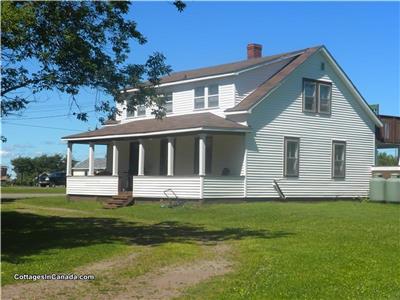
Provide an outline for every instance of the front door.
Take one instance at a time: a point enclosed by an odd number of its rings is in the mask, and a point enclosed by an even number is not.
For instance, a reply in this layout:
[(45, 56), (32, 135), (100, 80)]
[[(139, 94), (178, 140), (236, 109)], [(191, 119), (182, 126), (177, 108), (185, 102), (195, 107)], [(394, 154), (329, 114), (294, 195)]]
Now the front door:
[(130, 145), (129, 156), (129, 160), (128, 179), (128, 183), (127, 190), (131, 191), (132, 189), (132, 177), (138, 175), (138, 167), (139, 147), (139, 143), (137, 142), (131, 142)]

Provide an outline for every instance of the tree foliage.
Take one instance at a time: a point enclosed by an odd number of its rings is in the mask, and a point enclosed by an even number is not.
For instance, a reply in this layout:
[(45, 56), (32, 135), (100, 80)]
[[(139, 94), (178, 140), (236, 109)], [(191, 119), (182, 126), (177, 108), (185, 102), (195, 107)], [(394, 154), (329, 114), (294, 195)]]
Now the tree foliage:
[[(143, 44), (147, 41), (144, 35), (137, 30), (137, 23), (126, 18), (130, 7), (130, 1), (1, 1), (1, 46), (3, 63), (1, 93), (1, 113), (3, 117), (25, 109), (30, 100), (29, 96), (46, 90), (58, 90), (71, 96), (76, 110), (75, 114), (78, 119), (87, 120), (88, 115), (80, 109), (75, 97), (83, 86), (98, 90), (108, 96), (96, 106), (96, 110), (106, 113), (110, 119), (117, 112), (112, 100), (119, 102), (129, 100), (128, 110), (133, 110), (138, 105), (144, 104), (152, 108), (152, 112), (158, 117), (165, 115), (163, 97), (157, 97), (154, 86), (159, 83), (160, 77), (171, 72), (171, 67), (165, 63), (165, 56), (158, 52), (151, 54), (143, 64), (125, 64), (129, 51), (129, 41), (134, 40), (139, 44)], [(128, 98), (121, 91), (128, 87), (137, 88), (138, 92)], [(172, 2), (180, 12), (185, 8), (185, 4), (181, 1)]]
[(60, 154), (50, 155), (44, 155), (32, 158), (30, 157), (19, 157), (10, 161), (17, 176), (16, 180), (17, 184), (30, 185), (33, 183), (35, 177), (44, 172), (63, 171), (66, 167), (66, 158)]
[(397, 166), (398, 162), (396, 157), (394, 155), (388, 154), (385, 152), (381, 152), (379, 153), (377, 158), (378, 162), (377, 162), (379, 166)]

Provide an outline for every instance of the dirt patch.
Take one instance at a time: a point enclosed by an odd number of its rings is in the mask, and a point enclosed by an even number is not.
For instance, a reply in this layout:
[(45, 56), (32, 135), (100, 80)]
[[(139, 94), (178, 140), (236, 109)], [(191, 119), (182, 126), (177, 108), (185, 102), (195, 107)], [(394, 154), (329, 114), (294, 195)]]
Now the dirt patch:
[[(205, 259), (195, 261), (181, 265), (175, 265), (166, 267), (153, 271), (147, 273), (138, 277), (125, 279), (118, 279), (112, 291), (105, 292), (100, 290), (102, 287), (86, 281), (42, 281), (35, 283), (30, 283), (10, 285), (2, 287), (2, 299), (73, 299), (77, 298), (90, 299), (170, 299), (181, 295), (184, 289), (216, 276), (224, 275), (232, 270), (232, 266), (226, 257), (230, 249), (229, 245), (219, 244), (211, 247), (212, 255), (213, 259)], [(121, 268), (134, 263), (141, 256), (136, 253), (132, 253), (127, 255), (121, 255), (114, 259), (102, 261), (83, 268), (77, 269), (74, 273), (80, 274), (101, 273), (99, 272), (111, 274)], [(86, 291), (85, 296), (78, 296), (74, 297), (74, 295), (82, 295), (82, 291)], [(96, 288), (95, 292), (92, 288)]]
[(121, 292), (96, 296), (96, 299), (115, 299), (119, 300), (130, 299), (171, 299), (181, 295), (184, 289), (197, 284), (212, 277), (224, 275), (232, 270), (232, 265), (225, 257), (230, 248), (226, 245), (218, 245), (214, 247), (215, 259), (209, 260), (202, 260), (196, 261), (182, 265), (165, 267), (155, 272), (150, 272), (124, 283), (125, 290)]
[[(88, 287), (91, 282), (89, 281), (74, 281), (63, 280), (59, 281), (39, 281), (35, 283), (24, 283), (2, 286), (2, 295), (1, 299), (51, 299), (55, 298), (60, 299), (71, 299), (73, 294), (79, 292), (80, 289)], [(134, 261), (139, 255), (137, 252), (124, 255), (120, 255), (116, 258), (104, 260), (78, 269), (71, 273), (82, 275), (91, 274), (110, 273), (114, 270), (133, 263)]]

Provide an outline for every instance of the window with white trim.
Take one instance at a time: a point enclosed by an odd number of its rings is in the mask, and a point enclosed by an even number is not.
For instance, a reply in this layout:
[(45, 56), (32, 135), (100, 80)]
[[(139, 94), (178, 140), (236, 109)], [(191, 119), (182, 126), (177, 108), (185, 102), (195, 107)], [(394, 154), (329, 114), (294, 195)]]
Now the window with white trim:
[(332, 144), (332, 177), (335, 178), (345, 178), (346, 166), (346, 142), (340, 141), (333, 141)]
[(205, 108), (205, 88), (203, 87), (196, 87), (194, 93), (194, 108), (196, 109), (200, 109)]
[(136, 107), (136, 110), (131, 111), (127, 110), (127, 117), (134, 117), (145, 116), (146, 114), (146, 109), (145, 105), (140, 105)]
[(309, 112), (325, 114), (331, 114), (331, 102), (332, 84), (329, 82), (320, 81), (309, 79), (303, 79), (303, 112)]
[(166, 113), (171, 113), (173, 110), (173, 98), (172, 93), (166, 93), (164, 97), (165, 97), (165, 105)]
[(289, 177), (298, 177), (299, 175), (299, 154), (300, 140), (299, 138), (289, 137), (285, 137), (284, 140), (284, 176)]
[(146, 109), (145, 105), (139, 105), (137, 109), (137, 116), (145, 116), (146, 114)]
[(194, 109), (215, 108), (219, 106), (219, 86), (217, 85), (210, 85), (208, 86), (195, 88), (194, 93)]

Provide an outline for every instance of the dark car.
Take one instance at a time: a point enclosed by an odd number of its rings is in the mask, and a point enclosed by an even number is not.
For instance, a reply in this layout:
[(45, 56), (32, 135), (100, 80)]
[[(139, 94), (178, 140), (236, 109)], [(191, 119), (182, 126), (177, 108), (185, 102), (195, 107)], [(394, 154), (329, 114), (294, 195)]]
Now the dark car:
[(51, 186), (66, 185), (66, 172), (58, 171), (59, 172), (54, 172), (50, 173), (48, 177), (49, 179), (49, 185)]
[(39, 186), (44, 187), (49, 185), (50, 184), (49, 179), (49, 177), (47, 173), (44, 173), (40, 174), (37, 178), (37, 182)]
[(49, 173), (44, 173), (40, 174), (37, 178), (38, 185), (42, 187), (51, 186), (66, 185), (66, 172), (58, 171), (56, 172)]

